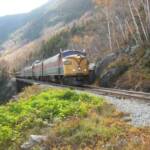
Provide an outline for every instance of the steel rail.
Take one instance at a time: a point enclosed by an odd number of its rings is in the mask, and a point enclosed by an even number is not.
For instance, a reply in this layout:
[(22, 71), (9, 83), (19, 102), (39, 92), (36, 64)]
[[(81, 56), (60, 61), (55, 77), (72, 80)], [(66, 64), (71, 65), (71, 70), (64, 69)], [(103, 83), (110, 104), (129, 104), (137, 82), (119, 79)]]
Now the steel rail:
[(128, 98), (144, 100), (150, 100), (150, 93), (134, 91), (124, 90), (119, 89), (105, 88), (98, 87), (86, 85), (84, 86), (74, 86), (70, 85), (58, 84), (53, 82), (49, 82), (37, 81), (26, 79), (19, 79), (21, 78), (17, 79), (18, 80), (32, 84), (42, 85), (46, 85), (50, 87), (52, 86), (56, 87), (67, 88), (77, 89), (78, 90), (85, 91), (101, 95), (106, 95), (118, 97), (123, 98)]

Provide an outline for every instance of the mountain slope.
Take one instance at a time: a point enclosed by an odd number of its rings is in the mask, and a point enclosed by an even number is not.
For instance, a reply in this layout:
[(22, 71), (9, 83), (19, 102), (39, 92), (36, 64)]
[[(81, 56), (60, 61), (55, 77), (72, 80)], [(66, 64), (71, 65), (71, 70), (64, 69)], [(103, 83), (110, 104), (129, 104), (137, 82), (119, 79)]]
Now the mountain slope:
[(26, 14), (20, 14), (22, 15), (17, 15), (9, 16), (1, 17), (0, 20), (0, 29), (3, 29), (1, 30), (0, 31), (0, 44), (3, 42), (8, 39), (9, 35), (17, 29), (25, 24), (27, 18)]
[(73, 1), (75, 0), (67, 0), (59, 1), (61, 0), (52, 1), (50, 0), (48, 3), (33, 11), (27, 14), (19, 15), (4, 17), (0, 18), (0, 24), (1, 24), (0, 28), (4, 30), (0, 30), (0, 39), (1, 49), (8, 49), (13, 47), (17, 48), (40, 37), (45, 29), (56, 25), (60, 23), (61, 23), (65, 24), (70, 22), (73, 20), (78, 18), (84, 14), (84, 13), (92, 8), (92, 5), (91, 0), (79, 0)]

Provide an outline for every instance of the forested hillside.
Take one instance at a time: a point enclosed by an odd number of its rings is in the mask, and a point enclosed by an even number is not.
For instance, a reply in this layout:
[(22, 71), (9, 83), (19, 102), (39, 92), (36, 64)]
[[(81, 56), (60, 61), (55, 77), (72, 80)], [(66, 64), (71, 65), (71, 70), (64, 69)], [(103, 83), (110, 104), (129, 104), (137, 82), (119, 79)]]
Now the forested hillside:
[(1, 49), (5, 50), (10, 49), (15, 49), (20, 47), (38, 38), (42, 35), (45, 30), (58, 24), (59, 24), (63, 25), (72, 21), (73, 20), (77, 19), (92, 7), (91, 1), (89, 0), (86, 1), (82, 0), (75, 0), (77, 1), (72, 0), (68, 1), (69, 0), (64, 0), (62, 1), (58, 0), (54, 1), (50, 0), (49, 2), (41, 7), (26, 14), (10, 16), (2, 17), (0, 19), (0, 28), (4, 30), (0, 30), (0, 39)]
[(6, 40), (8, 39), (10, 34), (16, 30), (18, 28), (25, 24), (27, 18), (25, 14), (21, 14), (23, 15), (10, 16), (0, 17), (0, 30), (1, 28), (0, 33), (0, 44), (1, 44)]

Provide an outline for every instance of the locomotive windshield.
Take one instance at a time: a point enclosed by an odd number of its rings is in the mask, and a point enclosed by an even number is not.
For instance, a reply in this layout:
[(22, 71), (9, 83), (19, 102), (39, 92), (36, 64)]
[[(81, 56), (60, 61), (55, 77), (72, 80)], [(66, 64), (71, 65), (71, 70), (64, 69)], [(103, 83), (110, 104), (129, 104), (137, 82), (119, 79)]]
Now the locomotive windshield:
[(75, 51), (69, 50), (71, 51), (64, 51), (63, 53), (63, 57), (71, 56), (72, 55), (80, 55), (85, 56), (87, 55), (83, 52), (79, 51)]

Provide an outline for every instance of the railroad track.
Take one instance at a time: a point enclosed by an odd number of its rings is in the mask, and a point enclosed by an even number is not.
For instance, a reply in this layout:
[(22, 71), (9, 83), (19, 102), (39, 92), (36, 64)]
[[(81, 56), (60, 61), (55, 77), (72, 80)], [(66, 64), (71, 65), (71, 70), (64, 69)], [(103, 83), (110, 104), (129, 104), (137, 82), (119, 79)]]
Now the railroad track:
[(91, 88), (91, 91), (97, 93), (95, 94), (101, 93), (103, 95), (109, 95), (121, 98), (127, 98), (146, 100), (150, 100), (150, 93), (141, 92), (133, 91), (124, 90), (108, 88)]
[(90, 92), (95, 94), (109, 96), (107, 95), (121, 98), (137, 99), (142, 100), (150, 100), (150, 93), (141, 92), (125, 90), (109, 88), (103, 88), (92, 86), (84, 85), (86, 86), (80, 86), (64, 85), (60, 84), (52, 83), (37, 81), (30, 80), (26, 79), (16, 79), (24, 82), (27, 82), (31, 84), (37, 84), (41, 85), (52, 86), (64, 88), (70, 88), (79, 90), (84, 91)]

